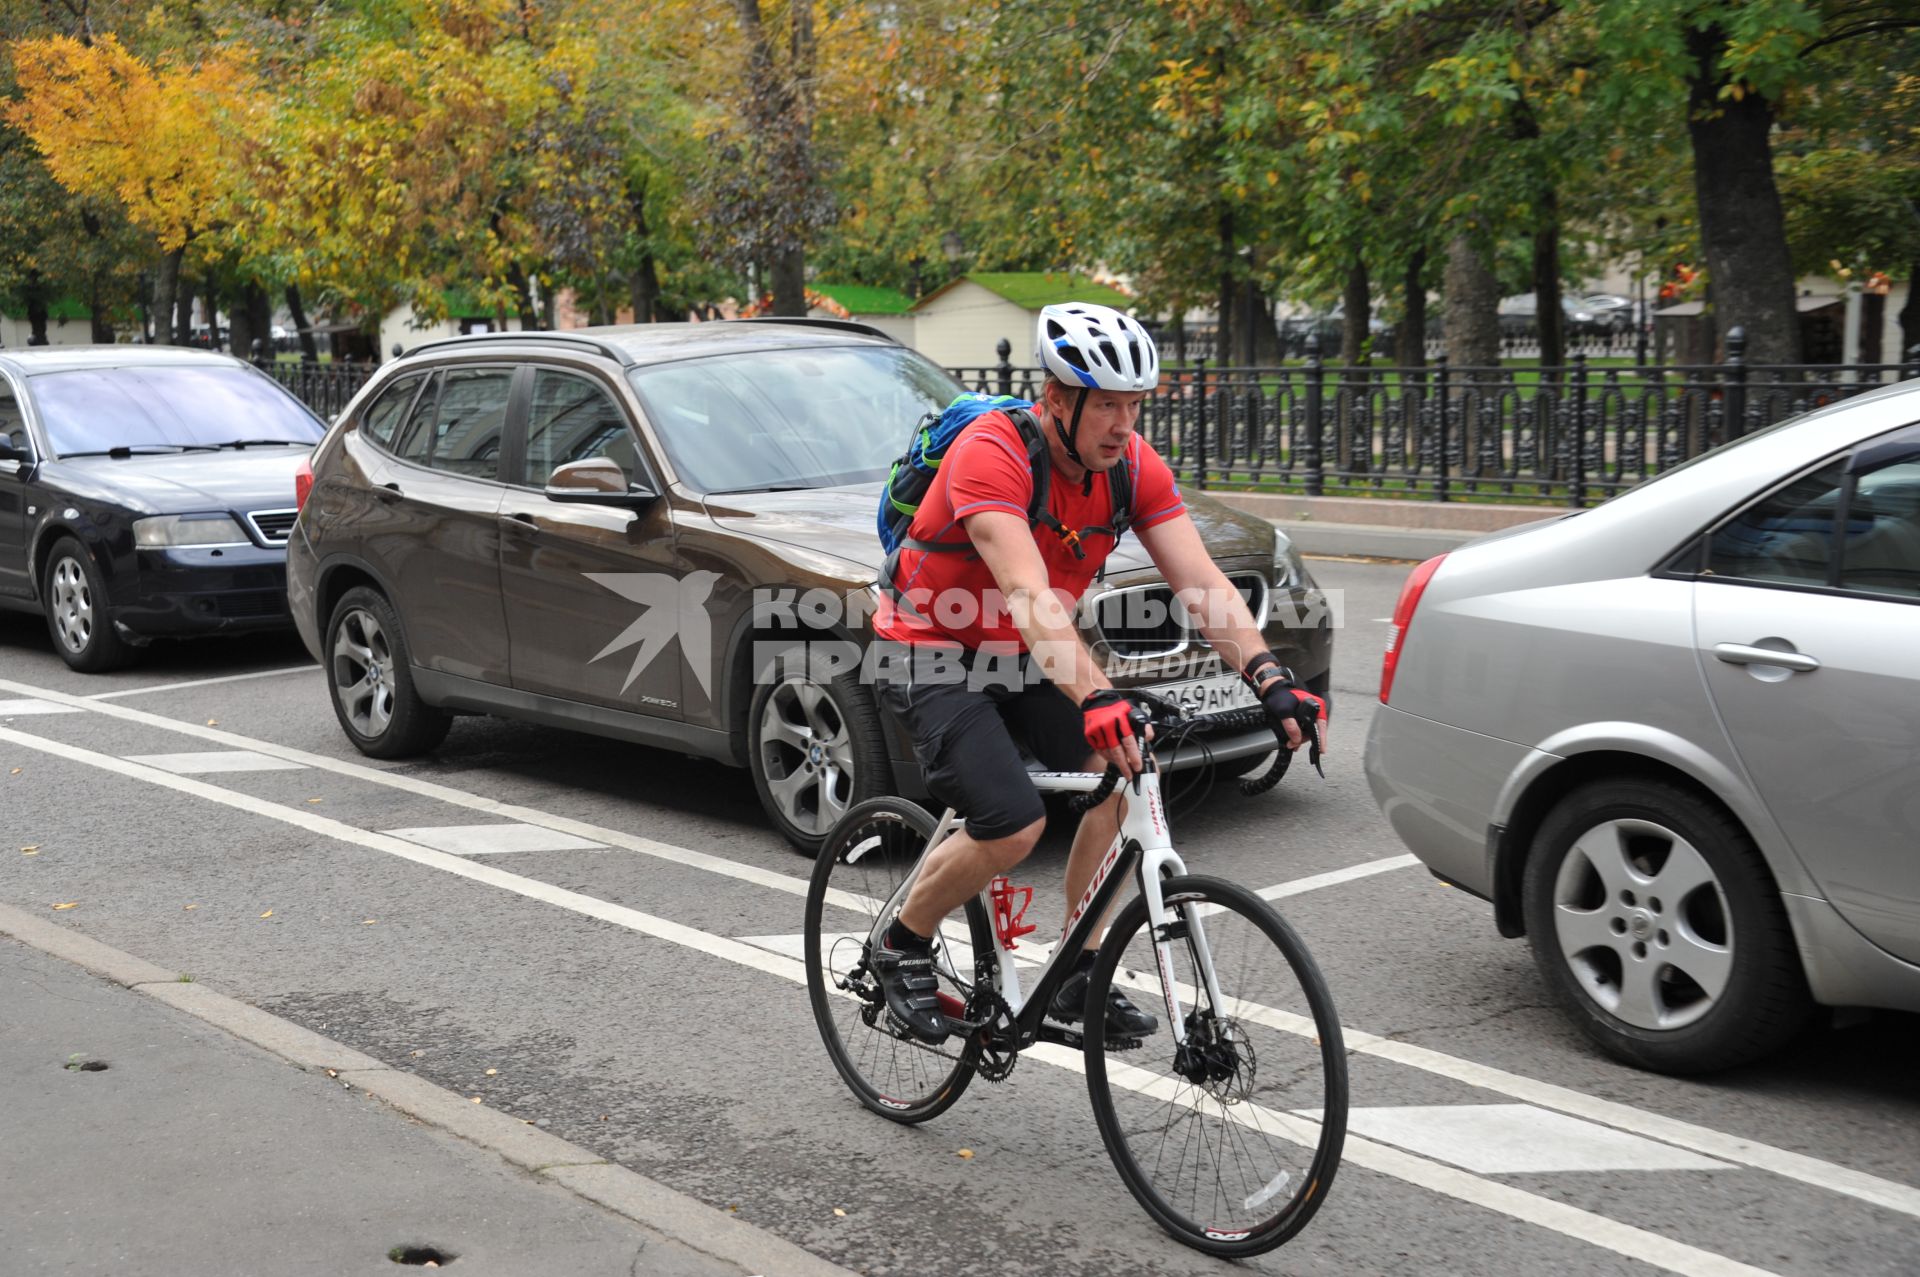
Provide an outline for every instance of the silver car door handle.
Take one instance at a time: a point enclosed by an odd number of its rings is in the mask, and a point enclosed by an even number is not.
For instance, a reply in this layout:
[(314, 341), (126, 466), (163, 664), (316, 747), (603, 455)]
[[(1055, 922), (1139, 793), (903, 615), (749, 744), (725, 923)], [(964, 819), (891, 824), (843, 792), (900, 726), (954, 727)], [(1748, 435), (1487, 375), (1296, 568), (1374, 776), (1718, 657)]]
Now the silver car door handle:
[(1739, 644), (1723, 643), (1715, 646), (1714, 655), (1722, 662), (1739, 665), (1759, 664), (1770, 665), (1799, 672), (1810, 672), (1821, 668), (1821, 663), (1815, 658), (1802, 654)]

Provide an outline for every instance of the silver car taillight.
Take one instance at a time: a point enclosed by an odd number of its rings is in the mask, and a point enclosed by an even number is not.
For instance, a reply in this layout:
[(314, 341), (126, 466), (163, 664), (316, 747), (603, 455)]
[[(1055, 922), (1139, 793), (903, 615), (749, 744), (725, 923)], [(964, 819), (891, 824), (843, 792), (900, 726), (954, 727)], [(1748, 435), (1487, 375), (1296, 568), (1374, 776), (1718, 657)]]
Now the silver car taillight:
[(1392, 624), (1384, 655), (1379, 693), (1381, 704), (1388, 704), (1399, 657), (1404, 648), (1408, 628), (1427, 584), (1446, 556), (1442, 554), (1422, 562), (1412, 572), (1403, 586), (1392, 617)]

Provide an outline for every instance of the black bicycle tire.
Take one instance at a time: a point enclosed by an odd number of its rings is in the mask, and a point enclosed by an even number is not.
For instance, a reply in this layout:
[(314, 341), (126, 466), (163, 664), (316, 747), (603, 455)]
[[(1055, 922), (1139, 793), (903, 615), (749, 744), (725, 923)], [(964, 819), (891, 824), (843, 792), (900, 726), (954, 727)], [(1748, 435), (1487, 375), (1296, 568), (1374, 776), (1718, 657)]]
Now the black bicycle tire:
[[(841, 1036), (830, 1007), (841, 995), (827, 987), (821, 956), (821, 926), (831, 874), (844, 851), (843, 842), (871, 824), (877, 815), (894, 816), (913, 827), (924, 842), (934, 831), (934, 819), (915, 803), (885, 795), (856, 804), (836, 824), (823, 842), (810, 879), (803, 922), (803, 957), (811, 1009), (831, 1061), (856, 1098), (872, 1112), (899, 1124), (912, 1125), (936, 1118), (957, 1103), (973, 1079), (981, 1048), (974, 1037), (941, 1049), (956, 1051), (960, 1058), (929, 1100), (918, 1104), (888, 1095), (864, 1075)], [(979, 908), (970, 901), (969, 915)]]
[(1348, 1078), (1344, 1045), (1338, 1017), (1325, 979), (1304, 943), (1276, 910), (1245, 887), (1209, 876), (1188, 875), (1164, 879), (1161, 892), (1168, 900), (1196, 892), (1203, 901), (1232, 910), (1251, 920), (1280, 950), (1304, 992), (1315, 1027), (1325, 1079), (1325, 1103), (1320, 1140), (1304, 1180), (1304, 1193), (1295, 1194), (1273, 1219), (1241, 1236), (1216, 1235), (1203, 1224), (1185, 1218), (1160, 1196), (1133, 1157), (1108, 1080), (1103, 1042), (1109, 988), (1129, 938), (1148, 924), (1145, 897), (1134, 898), (1113, 922), (1091, 977), (1086, 999), (1085, 1056), (1089, 1097), (1103, 1142), (1124, 1184), (1149, 1215), (1181, 1243), (1223, 1258), (1247, 1258), (1277, 1249), (1303, 1229), (1324, 1202), (1338, 1168), (1345, 1137), (1348, 1108)]

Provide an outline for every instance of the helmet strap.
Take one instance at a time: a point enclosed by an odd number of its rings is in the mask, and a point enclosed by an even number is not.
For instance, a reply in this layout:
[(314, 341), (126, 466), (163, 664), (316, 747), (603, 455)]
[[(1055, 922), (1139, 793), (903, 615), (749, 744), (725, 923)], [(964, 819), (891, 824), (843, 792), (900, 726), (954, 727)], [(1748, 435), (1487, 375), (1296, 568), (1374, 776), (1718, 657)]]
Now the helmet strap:
[(1077, 432), (1089, 391), (1083, 387), (1079, 389), (1070, 424), (1063, 426), (1056, 417), (1054, 424), (1067, 456), (1075, 463), (1087, 469), (1086, 465), (1077, 448)]

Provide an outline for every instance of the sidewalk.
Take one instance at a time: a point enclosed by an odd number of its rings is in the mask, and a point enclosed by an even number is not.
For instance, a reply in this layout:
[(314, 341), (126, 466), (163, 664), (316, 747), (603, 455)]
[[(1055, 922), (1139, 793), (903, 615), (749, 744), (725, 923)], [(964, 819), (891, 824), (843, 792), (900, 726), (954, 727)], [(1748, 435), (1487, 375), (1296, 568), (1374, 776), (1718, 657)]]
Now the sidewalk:
[(1287, 535), (1297, 550), (1303, 554), (1419, 561), (1455, 548), (1488, 533), (1567, 514), (1566, 508), (1370, 498), (1314, 497), (1208, 491), (1209, 495), (1232, 507), (1266, 518)]
[(651, 1277), (850, 1277), (846, 1270), (565, 1141), (52, 923), (0, 905), (0, 1070), (9, 1080), (0, 1131), (0, 1229), (8, 1277), (58, 1273), (150, 1277), (213, 1277), (270, 1272), (280, 1277), (369, 1277), (416, 1271), (437, 1253), (468, 1277), (597, 1277), (643, 1273)]

